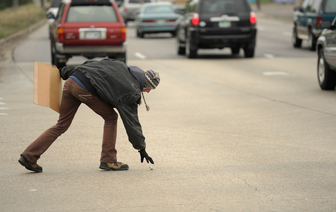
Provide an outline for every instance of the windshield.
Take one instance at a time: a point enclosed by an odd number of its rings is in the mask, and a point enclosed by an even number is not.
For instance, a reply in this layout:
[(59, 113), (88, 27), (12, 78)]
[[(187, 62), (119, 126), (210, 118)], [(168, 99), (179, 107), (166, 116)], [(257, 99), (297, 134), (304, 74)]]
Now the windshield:
[(172, 7), (168, 5), (164, 5), (162, 6), (149, 6), (145, 7), (143, 13), (147, 14), (151, 14), (168, 13), (174, 13), (174, 11)]
[(201, 1), (203, 2), (201, 6), (201, 13), (204, 14), (219, 14), (238, 13), (249, 12), (249, 9), (245, 2), (245, 0), (209, 0), (205, 1)]
[(336, 13), (336, 0), (327, 0), (325, 6), (325, 12), (328, 13)]
[(69, 9), (69, 13), (68, 11), (66, 22), (116, 22), (119, 20), (118, 19), (115, 12), (113, 7), (112, 6), (102, 5), (90, 5), (88, 6), (71, 6)]

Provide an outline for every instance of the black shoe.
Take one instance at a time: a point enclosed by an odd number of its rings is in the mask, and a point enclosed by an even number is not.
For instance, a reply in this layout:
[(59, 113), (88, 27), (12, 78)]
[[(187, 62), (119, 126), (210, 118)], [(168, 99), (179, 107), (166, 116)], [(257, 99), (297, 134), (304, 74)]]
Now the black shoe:
[(31, 164), (26, 160), (27, 159), (23, 156), (22, 155), (18, 161), (19, 163), (27, 169), (35, 172), (39, 173), (43, 171), (41, 166), (40, 166), (37, 164)]
[(129, 168), (130, 167), (126, 164), (120, 163), (122, 162), (117, 162), (109, 163), (101, 162), (99, 168), (102, 169), (109, 171), (112, 170), (116, 171), (123, 170), (128, 170)]

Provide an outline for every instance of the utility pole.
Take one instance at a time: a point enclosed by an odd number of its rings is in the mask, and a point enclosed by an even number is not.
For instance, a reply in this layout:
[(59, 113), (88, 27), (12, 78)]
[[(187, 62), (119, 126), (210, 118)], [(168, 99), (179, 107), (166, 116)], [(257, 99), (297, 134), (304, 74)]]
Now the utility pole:
[(19, 0), (13, 0), (12, 3), (12, 7), (18, 7), (19, 5)]

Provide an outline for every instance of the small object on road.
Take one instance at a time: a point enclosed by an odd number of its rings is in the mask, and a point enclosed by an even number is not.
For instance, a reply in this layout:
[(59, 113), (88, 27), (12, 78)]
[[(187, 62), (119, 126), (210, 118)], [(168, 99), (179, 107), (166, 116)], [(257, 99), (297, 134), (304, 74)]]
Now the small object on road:
[(149, 166), (149, 169), (152, 170), (153, 170), (153, 167)]

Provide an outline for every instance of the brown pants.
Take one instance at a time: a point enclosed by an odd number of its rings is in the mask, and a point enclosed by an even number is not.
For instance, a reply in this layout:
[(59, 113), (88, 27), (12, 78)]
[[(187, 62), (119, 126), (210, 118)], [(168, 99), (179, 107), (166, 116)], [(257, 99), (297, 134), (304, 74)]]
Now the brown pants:
[(100, 162), (117, 162), (117, 152), (115, 148), (117, 131), (117, 123), (118, 115), (110, 105), (106, 103), (100, 98), (91, 94), (90, 92), (82, 87), (71, 78), (69, 78), (64, 85), (62, 98), (61, 102), (59, 119), (57, 124), (47, 130), (43, 133), (32, 143), (28, 147), (22, 154), (31, 164), (35, 164), (40, 157), (51, 145), (55, 140), (69, 128), (74, 117), (81, 103), (84, 103), (105, 120), (101, 156)]

